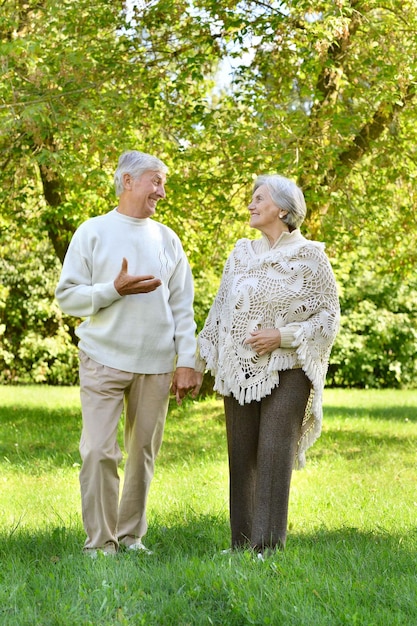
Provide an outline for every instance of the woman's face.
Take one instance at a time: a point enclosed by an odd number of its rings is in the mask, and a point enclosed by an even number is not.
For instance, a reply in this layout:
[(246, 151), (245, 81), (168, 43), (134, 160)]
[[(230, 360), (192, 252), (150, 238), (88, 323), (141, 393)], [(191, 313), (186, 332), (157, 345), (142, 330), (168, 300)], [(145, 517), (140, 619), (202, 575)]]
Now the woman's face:
[(267, 234), (276, 229), (277, 227), (282, 229), (283, 224), (279, 218), (283, 213), (282, 209), (279, 209), (273, 201), (266, 185), (264, 184), (257, 188), (252, 197), (252, 201), (248, 207), (250, 214), (250, 226), (259, 230)]

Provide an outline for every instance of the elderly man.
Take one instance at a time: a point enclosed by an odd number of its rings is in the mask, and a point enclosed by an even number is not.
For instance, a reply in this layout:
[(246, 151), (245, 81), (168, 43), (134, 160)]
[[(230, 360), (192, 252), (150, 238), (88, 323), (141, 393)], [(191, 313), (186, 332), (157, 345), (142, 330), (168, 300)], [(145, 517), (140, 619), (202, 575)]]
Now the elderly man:
[[(141, 540), (147, 529), (146, 504), (156, 457), (161, 445), (171, 389), (179, 404), (189, 391), (195, 398), (201, 384), (201, 377), (194, 369), (196, 344), (193, 310), (193, 288), (191, 271), (178, 236), (169, 228), (153, 220), (157, 202), (165, 197), (166, 165), (154, 156), (133, 150), (122, 154), (114, 177), (118, 206), (106, 214), (87, 220), (76, 231), (69, 246), (56, 292), (58, 302), (64, 313), (85, 318), (76, 331), (79, 338), (80, 384), (83, 425), (80, 444), (82, 463), (80, 478), (83, 522), (87, 536), (83, 550), (94, 557), (99, 550), (104, 554), (115, 554), (121, 546), (133, 550), (148, 552)], [(124, 484), (120, 504), (118, 466), (122, 457), (117, 441), (117, 427), (124, 407), (125, 414), (124, 442), (127, 455)]]

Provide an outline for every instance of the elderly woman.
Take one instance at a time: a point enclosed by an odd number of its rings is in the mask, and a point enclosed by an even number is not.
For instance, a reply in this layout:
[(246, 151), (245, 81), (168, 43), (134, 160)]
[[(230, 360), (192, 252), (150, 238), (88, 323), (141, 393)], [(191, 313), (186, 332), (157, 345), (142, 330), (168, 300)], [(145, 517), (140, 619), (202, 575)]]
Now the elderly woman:
[(322, 243), (306, 240), (299, 229), (307, 212), (303, 193), (294, 182), (280, 175), (263, 175), (256, 178), (252, 200), (249, 206), (250, 226), (262, 232), (262, 238), (238, 240), (226, 263), (220, 287), (199, 338), (199, 369), (210, 369), (215, 379), (214, 389), (224, 396), (230, 477), (230, 516), (232, 549), (248, 546), (261, 554), (267, 549), (284, 548), (286, 541), (290, 483), (293, 468), (305, 465), (305, 451), (320, 436), (322, 417), (322, 395), (331, 347), (337, 332), (339, 320), (339, 306), (335, 279)]

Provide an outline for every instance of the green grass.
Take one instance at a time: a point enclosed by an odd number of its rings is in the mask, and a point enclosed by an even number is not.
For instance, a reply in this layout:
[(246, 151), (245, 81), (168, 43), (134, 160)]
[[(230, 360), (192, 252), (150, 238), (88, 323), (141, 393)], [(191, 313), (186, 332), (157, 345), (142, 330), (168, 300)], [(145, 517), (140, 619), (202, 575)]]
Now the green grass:
[(417, 391), (366, 391), (326, 390), (323, 435), (307, 455), (307, 468), (293, 475), (287, 550), (261, 562), (249, 552), (223, 556), (220, 551), (229, 545), (227, 462), (222, 403), (214, 398), (171, 408), (148, 505), (149, 529), (145, 542), (155, 555), (121, 554), (114, 558), (89, 559), (80, 554), (84, 538), (81, 521), (78, 479), (80, 416), (78, 389), (38, 387), (0, 387), (0, 624), (6, 626), (147, 625), (185, 626), (267, 624), (289, 626), (361, 625), (366, 626), (417, 626), (417, 496), (416, 491)]

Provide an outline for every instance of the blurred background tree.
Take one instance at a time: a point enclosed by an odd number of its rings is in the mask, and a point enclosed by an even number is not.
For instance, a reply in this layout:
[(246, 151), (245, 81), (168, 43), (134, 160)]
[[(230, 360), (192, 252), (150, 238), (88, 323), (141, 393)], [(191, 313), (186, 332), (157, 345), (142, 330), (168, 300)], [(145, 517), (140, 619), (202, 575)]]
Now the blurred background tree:
[(0, 355), (2, 383), (39, 382), (68, 385), (77, 381), (75, 319), (62, 316), (52, 296), (68, 243), (79, 222), (116, 206), (112, 178), (120, 152), (131, 147), (157, 154), (170, 166), (167, 201), (159, 204), (156, 218), (170, 225), (181, 237), (195, 275), (197, 324), (201, 328), (218, 285), (225, 260), (238, 237), (248, 236), (247, 211), (254, 176), (274, 170), (297, 180), (304, 190), (309, 211), (302, 233), (325, 242), (341, 289), (342, 327), (333, 352), (328, 382), (342, 386), (417, 386), (416, 296), (416, 159), (416, 66), (417, 0), (239, 1), (190, 0), (142, 2), (23, 0), (3, 0), (0, 25), (2, 78), (0, 85), (0, 221), (2, 249), (0, 271)]

